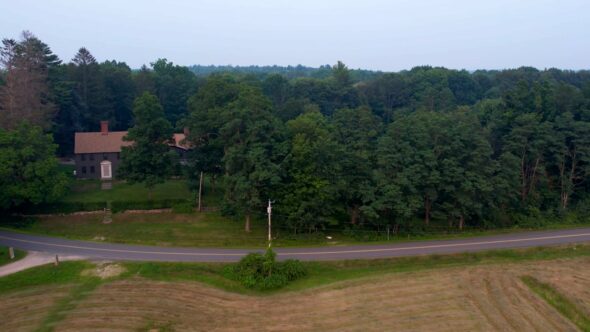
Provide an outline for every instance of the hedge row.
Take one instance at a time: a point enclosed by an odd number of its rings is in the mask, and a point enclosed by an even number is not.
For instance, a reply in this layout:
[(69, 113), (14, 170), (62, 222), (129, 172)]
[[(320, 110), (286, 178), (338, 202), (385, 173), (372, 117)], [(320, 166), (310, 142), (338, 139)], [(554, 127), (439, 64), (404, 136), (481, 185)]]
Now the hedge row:
[[(65, 214), (77, 212), (103, 210), (109, 206), (108, 202), (58, 202), (50, 204), (34, 205), (28, 206), (20, 213), (33, 214)], [(185, 199), (163, 199), (165, 200), (149, 201), (114, 201), (110, 203), (111, 212), (122, 212), (128, 210), (148, 210), (173, 208), (178, 207), (178, 210), (187, 211), (189, 206), (192, 207), (192, 202)]]
[(191, 202), (185, 199), (162, 199), (164, 200), (150, 201), (113, 201), (111, 204), (111, 208), (112, 212), (120, 212), (128, 210), (144, 210), (163, 209), (172, 208), (177, 205), (191, 204)]

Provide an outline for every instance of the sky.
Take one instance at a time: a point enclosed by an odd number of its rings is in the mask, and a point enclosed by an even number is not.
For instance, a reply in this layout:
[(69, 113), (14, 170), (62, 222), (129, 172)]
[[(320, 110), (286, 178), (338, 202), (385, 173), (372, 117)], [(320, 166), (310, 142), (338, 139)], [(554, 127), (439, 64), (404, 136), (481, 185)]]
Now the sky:
[(170, 0), (166, 1), (146, 0), (0, 0), (0, 38), (18, 38), (22, 30), (29, 30), (51, 47), (62, 60), (69, 61), (80, 47), (85, 46), (99, 61), (112, 60), (124, 61), (134, 69), (162, 57), (181, 65), (295, 65), (318, 66), (343, 61), (348, 67), (388, 71), (397, 71), (421, 65), (442, 66), (455, 69), (500, 69), (530, 66), (539, 68), (590, 69), (590, 0), (365, 0), (242, 0)]

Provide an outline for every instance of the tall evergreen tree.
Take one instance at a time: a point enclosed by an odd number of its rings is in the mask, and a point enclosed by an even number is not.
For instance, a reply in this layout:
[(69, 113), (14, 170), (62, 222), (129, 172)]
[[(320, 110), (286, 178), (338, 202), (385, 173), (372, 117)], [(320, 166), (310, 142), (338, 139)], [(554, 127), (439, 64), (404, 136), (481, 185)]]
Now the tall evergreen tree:
[(23, 120), (46, 129), (50, 129), (51, 121), (55, 108), (49, 86), (48, 75), (49, 70), (60, 63), (59, 59), (52, 53), (49, 47), (30, 32), (24, 31), (19, 42), (11, 39), (3, 39), (0, 62), (6, 71), (6, 83), (0, 87), (0, 127), (5, 128), (14, 128)]

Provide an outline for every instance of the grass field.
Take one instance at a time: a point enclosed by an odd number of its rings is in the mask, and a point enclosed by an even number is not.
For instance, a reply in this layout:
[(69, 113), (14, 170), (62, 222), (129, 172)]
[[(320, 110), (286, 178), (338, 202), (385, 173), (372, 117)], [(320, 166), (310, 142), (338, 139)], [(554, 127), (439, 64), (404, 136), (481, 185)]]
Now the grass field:
[(148, 245), (205, 247), (210, 246), (249, 247), (264, 246), (266, 239), (266, 229), (262, 222), (254, 222), (250, 233), (244, 233), (242, 221), (225, 218), (214, 212), (186, 214), (178, 214), (168, 212), (153, 214), (133, 214), (121, 213), (113, 214), (113, 221), (109, 224), (102, 224), (102, 214), (56, 216), (36, 218), (39, 220), (19, 229), (27, 232), (78, 239), (122, 243), (144, 244)]
[[(105, 190), (101, 190), (101, 180), (75, 180), (72, 184), (70, 192), (61, 200), (64, 202), (80, 202), (133, 201), (148, 201), (150, 193), (143, 184), (129, 184), (123, 181), (114, 181), (111, 189)], [(164, 200), (182, 200), (184, 199), (194, 201), (196, 198), (195, 193), (189, 191), (185, 179), (178, 179), (176, 180), (169, 180), (163, 183), (156, 185), (151, 191), (151, 200), (155, 201)], [(205, 192), (203, 199), (204, 203), (209, 206), (218, 206), (222, 198), (222, 191), (218, 189), (216, 192), (209, 191)], [(206, 181), (206, 188), (210, 187)]]
[[(118, 201), (144, 201), (148, 200), (149, 193), (143, 184), (133, 184), (133, 185), (118, 181), (114, 182), (112, 189), (106, 190), (101, 190), (101, 181), (97, 180), (76, 180), (72, 185), (71, 190), (62, 200), (65, 202), (95, 202)], [(166, 182), (155, 186), (152, 191), (152, 200), (171, 199), (192, 199), (195, 195), (189, 191), (184, 180), (170, 180)]]
[[(180, 214), (169, 212), (151, 214), (119, 213), (113, 214), (113, 222), (109, 224), (102, 224), (103, 214), (51, 216), (38, 217), (14, 221), (4, 220), (0, 226), (24, 232), (77, 239), (121, 243), (168, 246), (203, 247), (262, 247), (266, 245), (267, 235), (267, 221), (262, 218), (253, 218), (251, 232), (246, 234), (243, 229), (243, 220), (221, 216), (219, 212)], [(278, 247), (301, 246), (322, 246), (369, 243), (373, 244), (420, 240), (446, 239), (499, 234), (522, 231), (525, 229), (511, 229), (480, 231), (466, 231), (459, 233), (432, 233), (415, 236), (392, 236), (389, 241), (366, 241), (361, 237), (355, 237), (341, 231), (326, 231), (322, 233), (293, 235), (290, 231), (275, 224), (273, 228), (273, 245)], [(560, 225), (564, 228), (583, 226), (578, 224)]]
[(10, 263), (23, 258), (26, 256), (26, 252), (16, 249), (14, 251), (15, 257), (14, 259), (10, 259), (9, 252), (9, 248), (0, 246), (0, 266)]
[(546, 285), (575, 305), (578, 311), (588, 316), (590, 296), (590, 244), (555, 248), (541, 248), (513, 251), (495, 251), (475, 254), (380, 260), (321, 263), (306, 263), (310, 271), (309, 276), (281, 291), (259, 293), (242, 289), (240, 285), (220, 277), (221, 264), (124, 263), (125, 272), (117, 277), (101, 280), (84, 273), (93, 266), (85, 262), (66, 262), (57, 267), (45, 266), (25, 271), (0, 279), (0, 311), (7, 315), (0, 322), (0, 330), (20, 331), (41, 330), (77, 331), (90, 329), (132, 331), (155, 329), (161, 331), (208, 330), (283, 330), (292, 331), (339, 330), (486, 331), (491, 330), (514, 331), (532, 330), (543, 331), (576, 331), (579, 327), (550, 303), (533, 291), (521, 280), (521, 276), (529, 276)]

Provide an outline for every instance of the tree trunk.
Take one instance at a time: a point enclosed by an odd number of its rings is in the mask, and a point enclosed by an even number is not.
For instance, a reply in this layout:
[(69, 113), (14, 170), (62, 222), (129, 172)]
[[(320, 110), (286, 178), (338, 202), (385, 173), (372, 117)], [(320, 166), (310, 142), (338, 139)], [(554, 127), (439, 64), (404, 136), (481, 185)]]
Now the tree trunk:
[(251, 229), (250, 230), (251, 222), (251, 217), (249, 213), (247, 213), (245, 219), (245, 232), (247, 232), (249, 233)]
[(429, 225), (431, 208), (431, 204), (430, 200), (428, 196), (425, 196), (425, 200), (424, 207), (425, 208), (424, 221), (425, 225)]
[(353, 225), (356, 225), (358, 221), (359, 215), (360, 214), (359, 207), (358, 205), (353, 205), (352, 209), (351, 210), (351, 219), (350, 223)]
[(153, 192), (152, 188), (148, 188), (148, 200), (151, 201), (152, 201)]
[(211, 188), (212, 194), (215, 194), (216, 182), (216, 175), (214, 174), (212, 174), (211, 179)]
[(462, 230), (464, 226), (464, 217), (461, 213), (459, 220), (459, 229)]
[(566, 210), (568, 206), (569, 196), (567, 192), (562, 192), (561, 198), (562, 202), (562, 207), (565, 211)]

